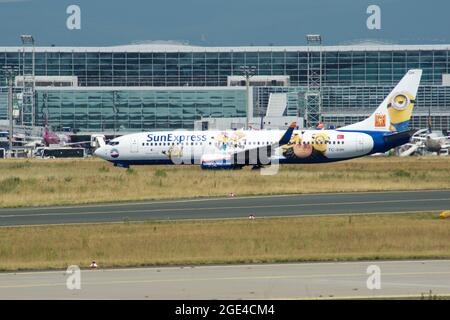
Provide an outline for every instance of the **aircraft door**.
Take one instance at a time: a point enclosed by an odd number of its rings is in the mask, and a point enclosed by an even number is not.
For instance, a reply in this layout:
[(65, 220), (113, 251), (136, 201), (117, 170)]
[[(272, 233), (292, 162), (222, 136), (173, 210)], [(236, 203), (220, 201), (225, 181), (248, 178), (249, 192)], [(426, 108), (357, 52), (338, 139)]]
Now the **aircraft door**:
[(138, 143), (137, 138), (133, 138), (131, 142), (131, 153), (137, 153), (138, 151)]

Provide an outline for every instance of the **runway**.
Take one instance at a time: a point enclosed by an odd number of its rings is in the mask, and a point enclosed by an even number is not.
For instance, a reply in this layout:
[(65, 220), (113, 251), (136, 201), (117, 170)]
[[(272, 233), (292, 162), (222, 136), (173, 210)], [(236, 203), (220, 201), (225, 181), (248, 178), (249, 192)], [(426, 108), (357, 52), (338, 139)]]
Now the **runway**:
[(206, 199), (166, 201), (149, 201), (54, 207), (28, 208), (0, 209), (0, 226), (38, 225), (76, 223), (92, 223), (134, 221), (188, 219), (245, 218), (252, 214), (258, 217), (321, 215), (387, 213), (405, 213), (446, 210), (450, 209), (450, 190), (438, 191), (403, 191), (346, 193), (334, 193), (291, 195), (222, 198)]
[[(130, 269), (92, 270), (81, 271), (80, 283), (81, 289), (68, 290), (66, 284), (68, 277), (64, 271), (21, 273), (0, 273), (0, 299), (217, 299), (312, 299), (365, 298), (380, 297), (389, 298), (428, 295), (431, 289), (432, 295), (450, 295), (450, 260), (429, 261), (352, 262), (332, 263), (311, 263), (252, 265), (149, 268)], [(376, 264), (379, 268), (380, 289), (368, 289), (367, 284), (368, 274), (366, 268)]]

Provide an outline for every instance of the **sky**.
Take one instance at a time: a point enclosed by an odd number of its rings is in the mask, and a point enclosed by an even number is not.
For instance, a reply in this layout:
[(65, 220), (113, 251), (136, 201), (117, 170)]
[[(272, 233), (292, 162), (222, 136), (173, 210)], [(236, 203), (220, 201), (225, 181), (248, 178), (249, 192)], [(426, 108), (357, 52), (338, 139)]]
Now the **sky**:
[[(305, 35), (311, 33), (322, 35), (324, 45), (348, 44), (368, 40), (400, 44), (450, 44), (450, 1), (445, 0), (283, 0), (70, 0), (0, 0), (0, 46), (9, 46), (20, 45), (20, 34), (33, 34), (37, 45), (76, 46), (101, 46), (120, 45), (146, 41), (169, 40), (179, 41), (202, 46), (281, 45), (302, 45), (306, 44)], [(69, 15), (66, 11), (70, 5), (77, 5), (80, 9), (80, 29), (71, 30), (66, 27)], [(380, 29), (368, 30), (367, 21), (370, 15), (366, 12), (370, 5), (377, 5), (380, 9)]]

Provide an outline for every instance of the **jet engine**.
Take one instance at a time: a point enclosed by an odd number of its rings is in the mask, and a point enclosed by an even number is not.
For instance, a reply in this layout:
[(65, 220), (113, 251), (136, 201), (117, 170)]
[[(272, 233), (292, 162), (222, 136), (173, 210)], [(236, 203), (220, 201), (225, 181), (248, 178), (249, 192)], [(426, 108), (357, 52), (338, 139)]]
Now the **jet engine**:
[(201, 168), (204, 169), (216, 170), (225, 169), (236, 169), (241, 168), (241, 166), (235, 165), (232, 160), (231, 156), (227, 154), (206, 154), (201, 157)]

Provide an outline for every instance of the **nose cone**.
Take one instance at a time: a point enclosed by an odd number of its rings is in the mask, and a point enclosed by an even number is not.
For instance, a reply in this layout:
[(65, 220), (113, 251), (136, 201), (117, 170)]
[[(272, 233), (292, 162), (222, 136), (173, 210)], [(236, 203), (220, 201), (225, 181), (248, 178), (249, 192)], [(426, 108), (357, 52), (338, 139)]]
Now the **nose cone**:
[(103, 147), (101, 147), (97, 148), (94, 152), (94, 155), (103, 159), (105, 158), (105, 152)]

